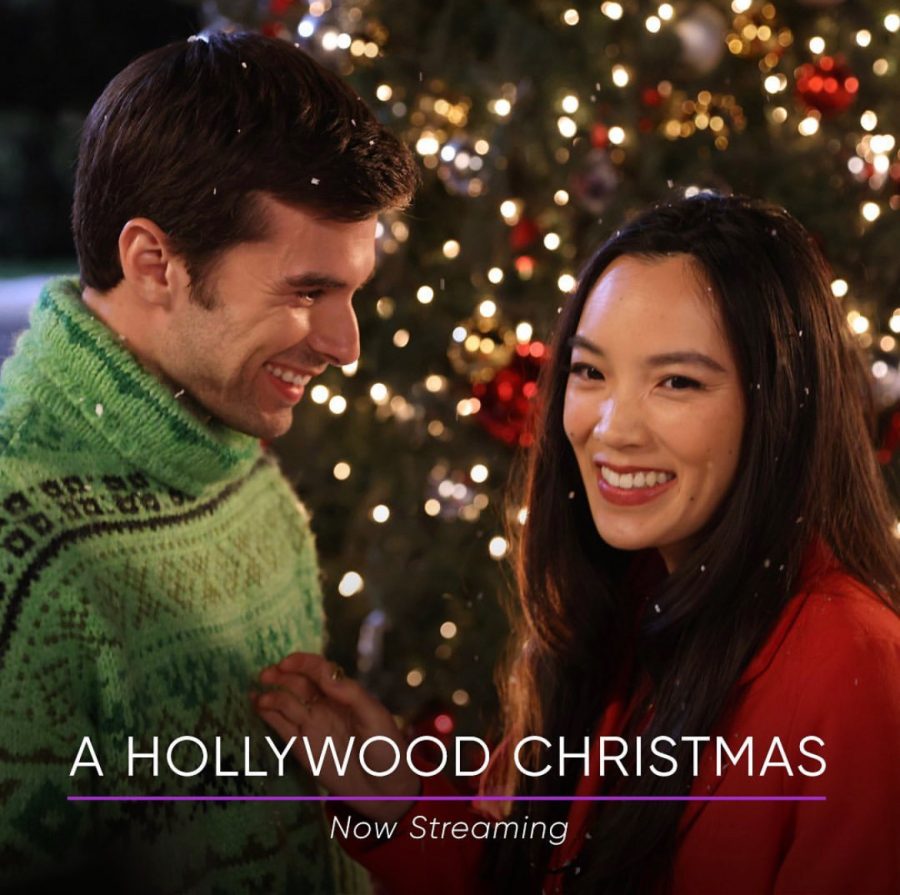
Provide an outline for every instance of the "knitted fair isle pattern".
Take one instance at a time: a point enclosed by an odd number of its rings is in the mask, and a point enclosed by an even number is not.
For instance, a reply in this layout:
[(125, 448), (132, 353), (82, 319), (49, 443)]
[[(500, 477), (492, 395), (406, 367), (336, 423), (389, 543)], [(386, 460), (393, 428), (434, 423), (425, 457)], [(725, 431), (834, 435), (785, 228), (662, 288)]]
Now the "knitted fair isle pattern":
[[(249, 695), (260, 669), (294, 650), (322, 649), (321, 598), (313, 540), (305, 512), (275, 464), (253, 439), (216, 424), (203, 424), (133, 359), (116, 338), (82, 303), (76, 280), (53, 281), (41, 295), (28, 329), (0, 375), (0, 876), (0, 891), (36, 891), (51, 880), (89, 879), (92, 892), (104, 881), (115, 891), (166, 893), (337, 893), (367, 891), (364, 875), (333, 842), (320, 804), (296, 802), (68, 802), (67, 795), (292, 795), (316, 793), (315, 784), (289, 756), (282, 775), (265, 735), (282, 745), (251, 711)], [(169, 744), (178, 737), (197, 737), (209, 751), (205, 770), (194, 776), (177, 776), (165, 760)], [(201, 747), (185, 740), (171, 752), (174, 766), (188, 773), (202, 764)], [(84, 736), (90, 736), (104, 775), (86, 768), (70, 773)], [(129, 736), (135, 753), (150, 753), (156, 736), (159, 764), (138, 758), (129, 777)]]

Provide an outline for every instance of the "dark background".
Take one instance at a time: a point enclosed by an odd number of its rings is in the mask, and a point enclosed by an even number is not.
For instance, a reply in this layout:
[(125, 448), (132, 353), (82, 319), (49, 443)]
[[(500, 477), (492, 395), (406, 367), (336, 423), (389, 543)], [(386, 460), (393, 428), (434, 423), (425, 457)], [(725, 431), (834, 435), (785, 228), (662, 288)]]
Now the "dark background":
[(81, 121), (110, 78), (143, 51), (197, 31), (201, 18), (196, 5), (161, 0), (150, 3), (126, 3), (109, 0), (4, 0), (0, 5), (0, 32), (3, 36), (4, 76), (0, 78), (0, 255), (6, 273), (40, 267), (45, 270), (74, 269), (74, 253), (69, 226), (75, 152)]

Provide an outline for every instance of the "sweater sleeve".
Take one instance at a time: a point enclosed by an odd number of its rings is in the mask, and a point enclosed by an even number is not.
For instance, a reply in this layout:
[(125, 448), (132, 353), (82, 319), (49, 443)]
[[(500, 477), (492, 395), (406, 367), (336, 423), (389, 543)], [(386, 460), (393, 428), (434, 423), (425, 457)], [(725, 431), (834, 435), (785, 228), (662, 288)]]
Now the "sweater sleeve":
[(340, 831), (335, 834), (349, 855), (365, 867), (388, 895), (420, 895), (424, 892), (434, 895), (487, 895), (490, 889), (479, 874), (484, 842), (472, 836), (473, 823), (491, 823), (488, 818), (476, 811), (469, 801), (429, 801), (429, 797), (459, 795), (443, 775), (424, 779), (422, 795), (399, 821), (393, 835), (381, 842), (374, 837), (361, 838), (341, 835)]
[[(900, 754), (900, 622), (892, 612), (871, 600), (864, 613), (852, 618), (839, 639), (825, 645), (801, 688), (807, 697), (801, 704), (794, 733), (797, 739), (812, 733), (824, 739), (825, 747), (809, 746), (827, 761), (826, 770), (818, 777), (797, 776), (792, 780), (797, 795), (826, 795), (827, 802), (797, 802), (793, 834), (776, 879), (775, 895), (864, 893), (877, 895), (900, 892)], [(807, 769), (817, 764), (805, 759)]]

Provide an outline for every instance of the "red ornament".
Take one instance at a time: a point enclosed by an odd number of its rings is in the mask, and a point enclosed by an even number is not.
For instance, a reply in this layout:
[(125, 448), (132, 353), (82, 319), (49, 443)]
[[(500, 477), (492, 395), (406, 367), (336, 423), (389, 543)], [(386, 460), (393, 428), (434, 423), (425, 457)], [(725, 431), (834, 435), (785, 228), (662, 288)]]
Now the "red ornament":
[(528, 255), (521, 255), (516, 258), (514, 263), (517, 272), (522, 279), (530, 279), (533, 274), (535, 266), (535, 262), (534, 258)]
[(648, 107), (655, 107), (660, 105), (662, 101), (662, 95), (656, 87), (644, 87), (641, 92), (641, 100), (643, 104)]
[(598, 122), (593, 125), (591, 132), (591, 143), (594, 148), (603, 149), (609, 145), (608, 128), (603, 124)]
[(511, 230), (509, 238), (510, 247), (516, 252), (522, 252), (532, 246), (538, 239), (540, 235), (539, 229), (535, 221), (531, 218), (523, 216), (515, 225)]
[(515, 353), (508, 366), (498, 371), (490, 381), (476, 383), (473, 388), (473, 394), (481, 404), (476, 419), (493, 437), (511, 446), (528, 446), (533, 443), (532, 419), (537, 388), (538, 374), (547, 354), (546, 346), (540, 342), (518, 344)]
[(261, 24), (260, 31), (264, 36), (276, 38), (287, 38), (288, 32), (283, 23), (276, 21), (268, 21)]
[(860, 83), (840, 57), (821, 56), (818, 62), (802, 64), (795, 72), (797, 94), (807, 106), (824, 114), (837, 114), (847, 109), (854, 102)]
[[(410, 720), (408, 732), (415, 737), (430, 737), (440, 740), (446, 745), (451, 745), (452, 735), (456, 727), (456, 719), (454, 709), (436, 698), (428, 701)], [(436, 746), (426, 745), (421, 746), (421, 755), (425, 761), (433, 761), (438, 764), (440, 753)]]
[[(424, 770), (440, 767), (449, 753), (450, 759), (447, 763), (447, 771), (452, 774), (455, 765), (456, 748), (459, 748), (460, 759), (459, 766), (462, 771), (476, 771), (485, 766), (485, 748), (468, 739), (454, 744), (454, 735), (458, 727), (457, 710), (439, 699), (433, 699), (426, 703), (411, 720), (405, 731), (410, 740), (422, 738), (414, 750), (413, 760), (416, 766)], [(479, 775), (467, 774), (453, 778), (455, 787), (462, 792), (474, 795), (479, 789)], [(444, 752), (440, 747), (435, 740), (443, 744)], [(495, 744), (489, 743), (486, 748), (493, 748)]]
[(891, 415), (885, 429), (882, 442), (877, 452), (878, 461), (883, 465), (889, 464), (892, 460), (895, 453), (900, 445), (900, 411), (895, 411)]

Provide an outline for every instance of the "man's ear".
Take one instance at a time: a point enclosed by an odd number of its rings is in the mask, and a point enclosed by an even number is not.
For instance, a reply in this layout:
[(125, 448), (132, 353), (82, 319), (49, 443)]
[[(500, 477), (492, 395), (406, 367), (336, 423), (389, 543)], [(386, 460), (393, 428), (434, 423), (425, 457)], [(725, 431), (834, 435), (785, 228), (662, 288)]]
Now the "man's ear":
[(132, 291), (144, 300), (163, 309), (169, 309), (179, 296), (190, 284), (183, 260), (172, 252), (167, 236), (154, 222), (146, 218), (136, 218), (128, 221), (120, 233), (118, 242), (119, 256), (124, 278)]

